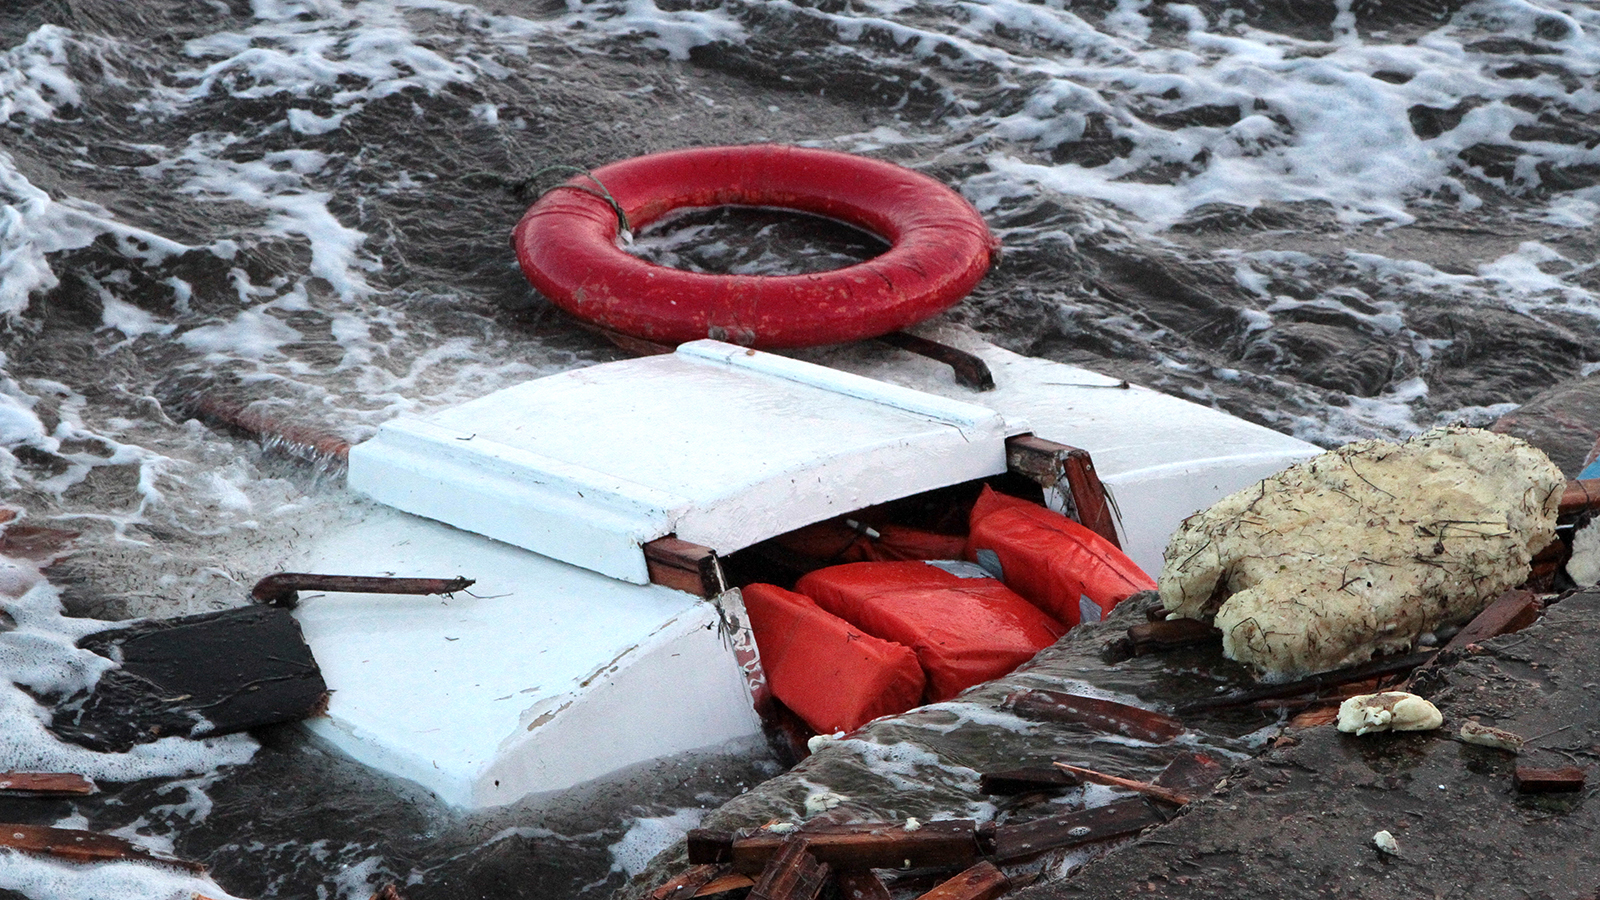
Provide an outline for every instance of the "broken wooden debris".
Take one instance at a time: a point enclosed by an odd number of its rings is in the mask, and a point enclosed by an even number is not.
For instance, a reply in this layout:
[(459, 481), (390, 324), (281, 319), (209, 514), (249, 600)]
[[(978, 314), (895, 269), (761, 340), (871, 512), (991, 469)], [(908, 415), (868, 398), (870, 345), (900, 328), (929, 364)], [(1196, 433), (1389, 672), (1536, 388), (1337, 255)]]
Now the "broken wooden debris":
[(1011, 694), (1004, 703), (1018, 715), (1033, 720), (1082, 724), (1100, 731), (1155, 743), (1165, 743), (1184, 733), (1185, 727), (1182, 722), (1163, 714), (1118, 702), (1046, 690), (1027, 690)]
[(993, 900), (1005, 892), (1010, 886), (1008, 878), (994, 864), (983, 860), (920, 896), (917, 900)]
[(1574, 792), (1583, 790), (1586, 780), (1586, 769), (1576, 766), (1569, 766), (1557, 768), (1540, 768), (1518, 764), (1513, 777), (1513, 784), (1516, 790), (1522, 793), (1541, 793)]
[(705, 598), (716, 597), (728, 589), (728, 583), (717, 554), (713, 549), (668, 535), (645, 543), (642, 547), (650, 582)]
[(80, 536), (80, 532), (34, 526), (11, 524), (0, 535), (0, 556), (16, 559), (24, 559), (42, 566), (48, 566), (72, 552), (74, 541)]
[(1187, 752), (1175, 757), (1151, 783), (1192, 797), (1209, 791), (1227, 774), (1227, 766), (1208, 754), (1197, 752)]
[(1600, 479), (1588, 479), (1584, 480), (1570, 480), (1566, 485), (1559, 503), (1558, 514), (1559, 518), (1575, 517), (1584, 512), (1600, 510)]
[(1512, 590), (1503, 594), (1487, 607), (1447, 643), (1446, 649), (1459, 649), (1504, 634), (1513, 633), (1536, 622), (1544, 606), (1537, 596), (1530, 591)]
[(190, 414), (200, 419), (261, 442), (264, 449), (278, 451), (304, 460), (342, 464), (347, 460), (351, 444), (342, 437), (281, 420), (271, 415), (250, 409), (249, 405), (235, 402), (208, 394), (199, 394), (188, 403)]
[(1009, 437), (1006, 441), (1008, 469), (1032, 480), (1047, 489), (1055, 488), (1069, 505), (1064, 513), (1121, 549), (1116, 523), (1117, 513), (1087, 451), (1041, 438), (1031, 434)]
[(90, 831), (21, 824), (0, 824), (0, 846), (32, 854), (49, 856), (76, 862), (127, 861), (149, 862), (172, 866), (199, 873), (205, 871), (205, 866), (195, 862), (159, 855), (121, 838)]
[(979, 792), (988, 795), (1009, 796), (1034, 792), (1059, 790), (1079, 786), (1082, 782), (1078, 777), (1055, 766), (1042, 767), (1028, 767), (980, 774)]
[(870, 869), (862, 870), (847, 870), (839, 872), (836, 877), (841, 900), (890, 900), (891, 894), (880, 878)]
[(276, 607), (252, 606), (172, 619), (143, 621), (132, 626), (93, 633), (79, 640), (78, 646), (121, 663), (103, 674), (89, 696), (72, 698), (56, 707), (50, 729), (62, 737), (95, 750), (123, 752), (135, 745), (172, 735), (195, 738), (226, 734), (322, 714), (329, 690), (291, 612)]
[(1128, 790), (1181, 807), (1188, 804), (1192, 798), (1185, 793), (1150, 782), (1138, 781), (1060, 762), (1056, 762), (1056, 767), (1085, 781), (1106, 786), (1117, 787)]
[(0, 794), (27, 796), (76, 796), (93, 794), (97, 789), (95, 783), (90, 779), (78, 774), (66, 773), (0, 772)]
[(750, 893), (748, 900), (815, 900), (826, 884), (830, 873), (830, 866), (816, 858), (811, 851), (806, 837), (796, 832), (784, 840), (778, 851), (765, 866)]
[[(1544, 606), (1534, 592), (1515, 588), (1505, 592), (1486, 607), (1448, 641), (1441, 652), (1462, 651), (1473, 645), (1500, 635), (1521, 630), (1537, 620)], [(1434, 667), (1439, 657), (1437, 655), (1412, 672), (1404, 684), (1403, 689), (1415, 683)]]
[(703, 864), (694, 866), (656, 888), (647, 895), (647, 900), (682, 900), (700, 895), (699, 890), (719, 876), (730, 871), (729, 867), (710, 864)]
[(1065, 849), (1133, 834), (1147, 827), (1166, 821), (1165, 817), (1142, 797), (1134, 797), (1097, 807), (1042, 818), (1022, 823), (1007, 823), (994, 829), (992, 857), (999, 863), (1008, 863), (1028, 858), (1052, 850)]
[(1261, 700), (1319, 693), (1328, 689), (1354, 681), (1361, 681), (1384, 675), (1394, 675), (1408, 673), (1431, 660), (1437, 651), (1432, 648), (1408, 654), (1384, 657), (1358, 665), (1334, 670), (1279, 684), (1268, 684), (1184, 704), (1175, 711), (1181, 715), (1249, 705)]
[(378, 889), (369, 900), (405, 900), (400, 893), (396, 884), (392, 882), (388, 882)]
[[(942, 820), (923, 823), (918, 829), (909, 832), (902, 823), (863, 823), (853, 824), (809, 823), (795, 833), (805, 838), (809, 852), (836, 869), (967, 866), (977, 859), (976, 824), (971, 820)], [(746, 834), (691, 829), (686, 842), (690, 864), (730, 863), (734, 871), (750, 874), (762, 871), (791, 835), (762, 831)]]
[(283, 572), (264, 577), (253, 586), (251, 596), (254, 601), (288, 609), (296, 608), (300, 591), (415, 595), (449, 594), (464, 590), (474, 584), (475, 580), (462, 577), (447, 579), (425, 578), (402, 578), (382, 576), (358, 576)]
[(747, 890), (755, 885), (755, 880), (748, 875), (730, 872), (712, 880), (700, 888), (694, 897), (712, 897), (736, 891)]
[(1137, 624), (1127, 629), (1127, 649), (1134, 657), (1186, 647), (1213, 644), (1220, 645), (1222, 636), (1220, 630), (1209, 623), (1194, 619), (1183, 618), (1169, 620), (1165, 619)]

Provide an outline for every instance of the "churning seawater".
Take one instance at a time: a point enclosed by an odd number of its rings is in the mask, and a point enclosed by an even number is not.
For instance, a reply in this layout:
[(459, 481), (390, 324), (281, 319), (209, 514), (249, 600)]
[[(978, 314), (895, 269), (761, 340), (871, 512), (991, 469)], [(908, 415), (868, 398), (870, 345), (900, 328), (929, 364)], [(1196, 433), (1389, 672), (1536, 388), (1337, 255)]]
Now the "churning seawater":
[[(215, 884), (123, 865), (81, 870), (0, 853), (0, 897), (366, 897), (381, 881), (409, 882), (407, 896), (602, 896), (702, 810), (772, 771), (760, 755), (664, 764), (569, 797), (470, 821), (304, 745), (293, 730), (200, 743), (162, 742), (128, 755), (91, 754), (57, 744), (40, 726), (40, 698), (90, 683), (96, 664), (71, 647), (90, 617), (168, 616), (238, 605), (301, 535), (334, 526), (353, 504), (336, 482), (192, 420), (188, 405), (199, 392), (357, 441), (389, 417), (461, 401), (531, 377), (622, 356), (531, 292), (506, 242), (549, 164), (588, 166), (673, 146), (774, 140), (868, 153), (916, 168), (955, 186), (981, 209), (1006, 246), (1000, 265), (950, 316), (1016, 351), (1080, 364), (1215, 406), (1325, 445), (1456, 421), (1482, 424), (1543, 388), (1599, 366), (1600, 10), (1553, 0), (1207, 0), (1190, 4), (1134, 0), (478, 0), (2, 0), (0, 21), (0, 483), (26, 522), (80, 531), (79, 550), (42, 585), (4, 604), (14, 628), (0, 632), (0, 769), (49, 766), (136, 781), (89, 801), (0, 801), (0, 819), (107, 829), (210, 862)], [(706, 218), (640, 241), (661, 260), (755, 272), (870, 252), (868, 245), (781, 227)]]

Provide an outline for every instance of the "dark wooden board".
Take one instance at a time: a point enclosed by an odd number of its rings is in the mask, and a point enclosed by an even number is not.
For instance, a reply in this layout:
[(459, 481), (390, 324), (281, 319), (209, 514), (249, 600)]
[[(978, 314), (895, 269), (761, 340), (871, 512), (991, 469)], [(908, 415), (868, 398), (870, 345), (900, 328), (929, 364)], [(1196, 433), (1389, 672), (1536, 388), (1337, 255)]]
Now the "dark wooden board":
[(1002, 825), (995, 829), (993, 858), (1002, 864), (1025, 859), (1052, 850), (1069, 848), (1135, 833), (1145, 828), (1165, 821), (1164, 817), (1143, 798), (1136, 797), (1097, 807), (1015, 824)]
[(1030, 690), (1012, 693), (1005, 702), (1018, 716), (1034, 720), (1081, 724), (1106, 733), (1115, 734), (1155, 743), (1164, 743), (1184, 733), (1185, 727), (1181, 721), (1160, 713), (1112, 701), (1045, 690)]
[(253, 606), (179, 618), (147, 621), (86, 636), (77, 645), (109, 658), (121, 658), (121, 666), (104, 674), (90, 695), (57, 706), (50, 728), (59, 736), (96, 750), (123, 752), (132, 746), (171, 735), (201, 737), (238, 732), (265, 725), (297, 720), (322, 712), (329, 690), (291, 612), (277, 607)]
[[(933, 866), (969, 866), (977, 859), (976, 825), (972, 820), (942, 820), (922, 824), (916, 831), (907, 831), (902, 823), (867, 823), (847, 825), (809, 825), (801, 829), (809, 850), (817, 859), (839, 870)], [(688, 845), (690, 864), (730, 862), (736, 871), (750, 874), (762, 871), (791, 835), (756, 832), (746, 836), (700, 830), (690, 831)]]

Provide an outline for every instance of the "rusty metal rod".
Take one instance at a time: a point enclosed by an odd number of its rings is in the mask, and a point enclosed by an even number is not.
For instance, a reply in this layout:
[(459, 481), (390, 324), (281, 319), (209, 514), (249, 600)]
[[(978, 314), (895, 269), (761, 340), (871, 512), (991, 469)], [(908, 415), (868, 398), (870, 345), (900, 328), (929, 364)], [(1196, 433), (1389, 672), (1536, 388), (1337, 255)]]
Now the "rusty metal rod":
[(257, 602), (293, 609), (298, 600), (298, 591), (308, 591), (418, 595), (446, 594), (463, 590), (475, 583), (474, 579), (459, 577), (451, 579), (337, 575), (285, 572), (267, 576), (256, 583), (251, 592), (251, 598)]

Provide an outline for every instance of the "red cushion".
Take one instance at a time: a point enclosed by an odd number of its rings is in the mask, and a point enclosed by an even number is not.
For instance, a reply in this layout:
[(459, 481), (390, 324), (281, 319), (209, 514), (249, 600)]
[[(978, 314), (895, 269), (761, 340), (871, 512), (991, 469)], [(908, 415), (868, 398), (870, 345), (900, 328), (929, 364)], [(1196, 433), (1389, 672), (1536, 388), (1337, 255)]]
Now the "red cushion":
[(808, 597), (768, 584), (751, 584), (741, 591), (771, 692), (818, 733), (850, 732), (874, 718), (905, 711), (920, 703), (925, 689), (925, 677), (914, 653), (906, 647), (872, 637), (822, 609)]
[(819, 569), (801, 578), (796, 587), (824, 609), (856, 625), (868, 634), (912, 648), (927, 675), (929, 699), (943, 701), (974, 685), (1005, 675), (1055, 641), (1065, 630), (998, 581), (983, 574), (974, 564), (958, 562), (864, 562)]
[(1119, 603), (1136, 592), (1156, 589), (1156, 583), (1119, 549), (1099, 535), (1071, 519), (1027, 501), (994, 492), (986, 487), (972, 510), (966, 556), (993, 571), (996, 565), (1005, 584), (1053, 617), (1071, 627), (1083, 621), (1099, 621)]

